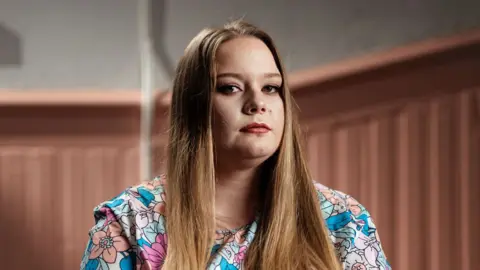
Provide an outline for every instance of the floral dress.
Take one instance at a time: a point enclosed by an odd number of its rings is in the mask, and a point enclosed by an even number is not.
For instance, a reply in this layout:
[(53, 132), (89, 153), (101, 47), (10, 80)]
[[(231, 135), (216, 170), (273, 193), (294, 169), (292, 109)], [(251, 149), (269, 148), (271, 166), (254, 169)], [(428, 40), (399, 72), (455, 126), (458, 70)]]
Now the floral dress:
[[(95, 224), (89, 233), (90, 237), (82, 259), (80, 269), (102, 270), (109, 269), (135, 269), (144, 270), (161, 268), (166, 257), (168, 237), (165, 227), (165, 177), (157, 177), (153, 181), (133, 187), (127, 189), (114, 198), (101, 204), (94, 209)], [(357, 270), (370, 269), (387, 270), (391, 268), (382, 249), (376, 228), (367, 210), (353, 198), (340, 192), (328, 188), (322, 185), (315, 183), (323, 216), (336, 252), (342, 263), (344, 269), (353, 269)], [(212, 270), (234, 270), (241, 269), (249, 246), (254, 240), (258, 219), (249, 224), (236, 230), (217, 231), (214, 245), (211, 251), (211, 259), (207, 269)]]

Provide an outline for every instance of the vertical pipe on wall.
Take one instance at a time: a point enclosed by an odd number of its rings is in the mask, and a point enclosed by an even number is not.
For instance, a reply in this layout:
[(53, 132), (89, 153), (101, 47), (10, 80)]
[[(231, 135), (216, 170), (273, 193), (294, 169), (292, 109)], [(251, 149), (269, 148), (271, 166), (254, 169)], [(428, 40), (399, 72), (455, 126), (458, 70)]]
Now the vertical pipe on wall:
[(154, 78), (153, 61), (154, 57), (151, 37), (150, 34), (150, 0), (138, 0), (138, 16), (139, 38), (140, 57), (141, 69), (141, 104), (140, 139), (139, 145), (140, 157), (140, 180), (143, 181), (151, 179), (152, 175), (152, 145), (151, 141), (153, 118), (153, 109), (154, 104), (153, 99), (153, 88)]

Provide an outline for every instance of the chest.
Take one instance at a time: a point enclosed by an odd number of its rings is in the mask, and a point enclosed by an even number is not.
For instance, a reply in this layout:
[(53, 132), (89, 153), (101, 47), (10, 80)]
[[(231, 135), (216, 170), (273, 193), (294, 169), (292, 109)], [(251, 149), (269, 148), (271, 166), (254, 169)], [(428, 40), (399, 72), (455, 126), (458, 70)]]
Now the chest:
[(246, 252), (253, 240), (256, 229), (256, 221), (247, 227), (233, 232), (217, 232), (215, 242), (211, 252), (211, 258), (210, 263), (207, 269), (212, 270), (221, 270), (226, 269), (233, 270), (240, 269), (246, 257)]

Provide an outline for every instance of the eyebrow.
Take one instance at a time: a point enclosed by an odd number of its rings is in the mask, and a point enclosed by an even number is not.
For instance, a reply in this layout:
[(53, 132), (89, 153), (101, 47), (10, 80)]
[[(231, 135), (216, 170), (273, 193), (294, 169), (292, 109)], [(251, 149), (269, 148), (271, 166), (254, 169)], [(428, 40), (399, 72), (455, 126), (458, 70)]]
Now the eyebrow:
[[(238, 73), (222, 73), (217, 75), (217, 78), (228, 77), (233, 77), (238, 79), (242, 79), (242, 75)], [(265, 73), (262, 75), (266, 78), (276, 78), (274, 77), (282, 78), (281, 74), (279, 73)]]

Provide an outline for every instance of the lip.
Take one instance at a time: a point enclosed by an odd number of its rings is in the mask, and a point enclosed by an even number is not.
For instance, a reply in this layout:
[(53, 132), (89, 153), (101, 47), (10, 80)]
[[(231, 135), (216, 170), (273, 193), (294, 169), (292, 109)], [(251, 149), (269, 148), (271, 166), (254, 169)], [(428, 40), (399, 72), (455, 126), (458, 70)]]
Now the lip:
[(267, 124), (261, 123), (252, 123), (245, 126), (240, 129), (241, 132), (252, 133), (258, 133), (256, 134), (266, 133), (270, 131), (271, 129)]

